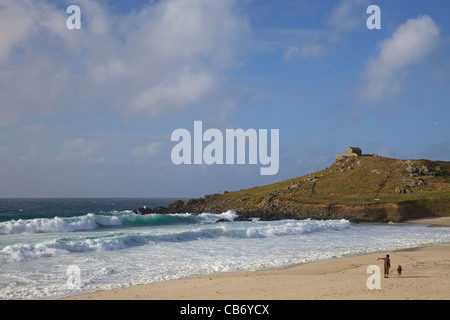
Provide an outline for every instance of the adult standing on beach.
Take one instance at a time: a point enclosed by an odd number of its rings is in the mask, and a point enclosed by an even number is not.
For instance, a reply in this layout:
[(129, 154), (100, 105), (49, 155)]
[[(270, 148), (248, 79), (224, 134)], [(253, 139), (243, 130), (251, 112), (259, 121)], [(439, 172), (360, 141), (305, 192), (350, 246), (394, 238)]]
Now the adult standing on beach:
[(387, 254), (385, 258), (378, 258), (377, 261), (381, 259), (382, 260), (384, 260), (384, 278), (388, 278), (389, 276), (389, 270), (391, 266), (390, 263), (390, 258), (388, 254)]

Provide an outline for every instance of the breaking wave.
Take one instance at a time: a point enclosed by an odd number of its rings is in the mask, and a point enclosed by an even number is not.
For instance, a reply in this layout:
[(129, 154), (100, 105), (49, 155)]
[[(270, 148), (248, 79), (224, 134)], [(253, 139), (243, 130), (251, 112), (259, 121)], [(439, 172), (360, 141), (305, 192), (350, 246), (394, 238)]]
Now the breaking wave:
[(143, 215), (135, 214), (130, 211), (123, 211), (121, 212), (113, 212), (107, 215), (90, 213), (81, 216), (67, 217), (41, 218), (12, 220), (0, 223), (0, 234), (42, 233), (68, 232), (92, 230), (106, 227), (129, 226), (143, 226), (181, 224), (191, 224), (205, 222), (214, 222), (220, 219), (228, 219), (232, 220), (236, 215), (232, 210), (219, 215), (204, 213), (199, 215), (183, 214), (151, 214)]
[[(78, 252), (119, 250), (137, 246), (152, 245), (162, 242), (182, 242), (208, 239), (229, 238), (260, 238), (277, 237), (291, 235), (300, 235), (317, 232), (339, 231), (347, 229), (352, 225), (348, 220), (323, 220), (319, 221), (311, 220), (296, 221), (292, 220), (283, 220), (283, 221), (267, 223), (261, 222), (241, 222), (216, 224), (206, 223), (177, 230), (168, 229), (163, 232), (153, 232), (148, 229), (142, 232), (128, 230), (123, 232), (104, 232), (91, 236), (67, 236), (40, 242), (36, 244), (12, 244), (0, 249), (0, 263), (17, 262), (69, 254)], [(234, 216), (234, 212), (227, 212), (220, 215), (203, 214), (195, 216), (183, 215), (181, 219), (192, 219), (198, 222), (211, 222)], [(131, 219), (107, 220), (108, 225), (115, 225), (118, 221), (130, 223)], [(77, 228), (72, 224), (68, 224), (71, 230)], [(169, 219), (180, 219), (178, 215)], [(87, 224), (98, 223), (98, 219)], [(148, 217), (149, 220), (156, 217)], [(55, 230), (53, 224), (51, 230)]]

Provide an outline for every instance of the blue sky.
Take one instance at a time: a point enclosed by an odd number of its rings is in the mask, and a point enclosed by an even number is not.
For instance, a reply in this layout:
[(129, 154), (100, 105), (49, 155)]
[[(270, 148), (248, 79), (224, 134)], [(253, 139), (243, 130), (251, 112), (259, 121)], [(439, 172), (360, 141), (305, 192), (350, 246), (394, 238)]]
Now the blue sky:
[[(1, 0), (0, 12), (0, 197), (196, 197), (227, 190), (236, 190), (280, 181), (323, 169), (333, 162), (335, 153), (343, 152), (348, 145), (361, 147), (363, 152), (404, 159), (415, 158), (450, 161), (450, 29), (448, 1), (373, 1), (365, 0), (320, 1), (302, 0), (272, 1), (242, 0), (99, 1)], [(204, 129), (279, 129), (280, 164), (278, 174), (269, 176), (260, 175), (260, 165), (173, 165), (170, 155), (175, 144), (170, 138), (175, 129), (184, 128), (192, 132), (194, 120), (202, 120)], [(73, 3), (81, 8), (81, 30), (68, 30), (66, 8)], [(381, 9), (381, 30), (368, 30), (366, 8), (374, 3)]]

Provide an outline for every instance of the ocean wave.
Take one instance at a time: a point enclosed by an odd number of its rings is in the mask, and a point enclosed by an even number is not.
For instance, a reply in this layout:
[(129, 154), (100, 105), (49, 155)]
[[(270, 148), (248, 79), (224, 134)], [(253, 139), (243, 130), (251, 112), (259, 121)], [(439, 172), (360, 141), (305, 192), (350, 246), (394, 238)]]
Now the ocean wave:
[[(206, 224), (179, 229), (168, 229), (163, 232), (130, 232), (129, 230), (122, 232), (101, 233), (87, 237), (66, 237), (45, 241), (35, 244), (17, 244), (9, 245), (0, 250), (0, 263), (27, 261), (79, 252), (120, 250), (143, 245), (153, 245), (163, 242), (180, 242), (217, 239), (224, 239), (255, 238), (262, 238), (299, 235), (303, 235), (309, 233), (329, 231), (338, 231), (348, 229), (352, 223), (346, 220), (328, 220), (324, 221), (304, 220), (300, 221), (288, 220), (267, 223), (263, 222), (246, 222), (218, 224)], [(201, 217), (196, 216), (197, 220), (210, 221), (215, 217), (206, 214)], [(232, 215), (232, 213), (225, 213), (222, 217)]]
[(96, 238), (93, 237), (81, 239), (72, 239), (62, 238), (44, 242), (38, 243), (34, 245), (30, 244), (16, 244), (7, 246), (0, 251), (0, 263), (17, 262), (27, 261), (56, 256), (65, 255), (78, 252), (95, 251), (104, 251), (124, 249), (130, 247), (148, 244), (150, 240), (143, 236), (136, 234), (122, 234), (115, 234)]
[(50, 218), (22, 219), (9, 221), (0, 223), (0, 234), (38, 233), (67, 232), (96, 229), (100, 226), (116, 226), (122, 224), (122, 218), (115, 216), (103, 216), (90, 213), (86, 215), (75, 217), (58, 217)]
[(220, 220), (224, 220), (233, 221), (237, 216), (236, 212), (232, 210), (227, 211), (220, 214), (206, 213), (200, 213), (202, 214), (192, 216), (196, 221), (206, 223), (212, 223), (216, 222)]
[(220, 214), (212, 214), (206, 213), (198, 215), (184, 214), (157, 214), (139, 215), (128, 211), (116, 212), (118, 211), (107, 214), (97, 214), (89, 213), (85, 215), (73, 217), (64, 217), (44, 218), (26, 219), (12, 220), (0, 223), (0, 235), (5, 234), (38, 233), (72, 232), (77, 231), (85, 231), (92, 230), (104, 227), (125, 226), (144, 226), (178, 224), (212, 223), (220, 219), (232, 219), (237, 215), (231, 211)]
[(302, 235), (310, 233), (328, 231), (338, 231), (348, 229), (351, 225), (350, 221), (344, 219), (340, 220), (284, 220), (267, 224), (262, 222), (257, 222), (246, 228), (238, 229), (224, 230), (224, 233), (234, 237), (251, 238), (262, 238), (283, 236), (292, 235)]

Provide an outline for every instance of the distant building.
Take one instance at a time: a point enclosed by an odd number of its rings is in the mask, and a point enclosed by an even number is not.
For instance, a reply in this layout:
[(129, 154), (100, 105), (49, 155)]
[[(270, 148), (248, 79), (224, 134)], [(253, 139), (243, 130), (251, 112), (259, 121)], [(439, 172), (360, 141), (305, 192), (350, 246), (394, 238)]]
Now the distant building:
[(335, 155), (335, 159), (338, 160), (340, 160), (349, 157), (354, 157), (361, 156), (362, 154), (362, 150), (358, 147), (348, 147), (345, 153), (338, 153)]
[(362, 155), (362, 150), (358, 147), (348, 147), (346, 150), (346, 154), (350, 154), (354, 153), (359, 156)]

